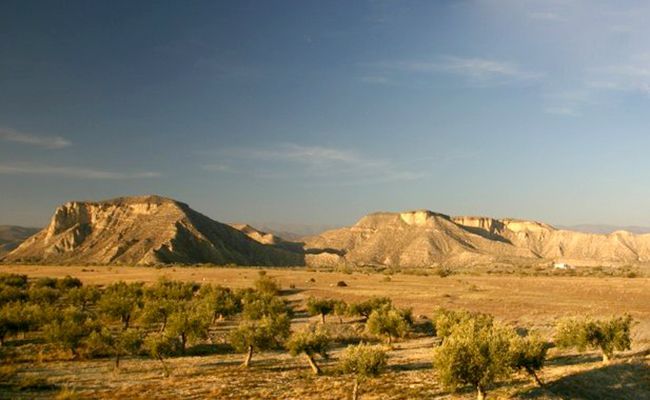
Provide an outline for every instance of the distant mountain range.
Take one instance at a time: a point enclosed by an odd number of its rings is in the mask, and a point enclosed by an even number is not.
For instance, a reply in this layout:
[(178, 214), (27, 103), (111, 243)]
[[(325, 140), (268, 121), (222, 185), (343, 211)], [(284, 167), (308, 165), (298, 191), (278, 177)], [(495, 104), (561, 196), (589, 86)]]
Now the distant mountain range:
[[(158, 196), (138, 196), (95, 202), (69, 202), (57, 208), (48, 226), (40, 231), (20, 231), (25, 236), (36, 233), (3, 257), (2, 262), (17, 263), (26, 262), (68, 264), (120, 264), (203, 263), (272, 266), (301, 265), (334, 265), (344, 263), (406, 267), (427, 267), (435, 265), (464, 266), (494, 263), (547, 263), (561, 261), (578, 265), (650, 262), (650, 234), (637, 234), (618, 230), (604, 235), (557, 228), (540, 222), (522, 220), (464, 216), (454, 217), (427, 210), (373, 213), (362, 218), (353, 226), (334, 229), (304, 237), (288, 235), (291, 239), (244, 224), (224, 224), (213, 220), (193, 210), (186, 204)], [(611, 230), (601, 225), (586, 225), (581, 228)]]
[(579, 232), (601, 234), (609, 234), (618, 231), (626, 231), (635, 234), (646, 234), (650, 233), (650, 227), (638, 226), (620, 226), (601, 224), (577, 224), (579, 225), (558, 226), (558, 228), (562, 229), (575, 231)]
[(0, 225), (0, 256), (14, 249), (27, 238), (40, 230), (37, 228), (33, 228), (8, 225)]

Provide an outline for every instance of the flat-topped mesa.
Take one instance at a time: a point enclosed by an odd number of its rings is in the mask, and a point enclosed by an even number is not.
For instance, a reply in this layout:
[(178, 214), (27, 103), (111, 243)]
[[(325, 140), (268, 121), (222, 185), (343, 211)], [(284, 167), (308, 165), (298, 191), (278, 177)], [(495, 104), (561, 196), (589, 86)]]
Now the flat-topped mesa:
[(400, 213), (400, 219), (404, 222), (409, 225), (416, 226), (426, 226), (431, 224), (435, 222), (438, 218), (442, 218), (446, 220), (450, 220), (449, 216), (442, 214), (433, 212), (429, 210), (414, 210)]
[(413, 210), (415, 211), (395, 212), (378, 212), (372, 213), (361, 218), (354, 226), (354, 228), (369, 228), (374, 229), (380, 227), (392, 226), (397, 227), (407, 225), (417, 227), (433, 227), (442, 221), (449, 222), (451, 221), (450, 217), (446, 215), (427, 210)]
[(512, 232), (531, 232), (554, 231), (556, 229), (550, 225), (535, 221), (517, 219), (511, 218), (497, 219), (488, 217), (476, 216), (456, 216), (451, 219), (456, 223), (463, 226), (473, 228), (480, 228), (492, 234), (502, 234), (506, 229)]
[(186, 204), (159, 196), (149, 196), (123, 197), (102, 201), (87, 202), (73, 201), (57, 207), (49, 225), (3, 258), (4, 261), (15, 262), (26, 261), (54, 263), (141, 264), (172, 263), (201, 263), (253, 265), (304, 265), (304, 256), (294, 248), (279, 248), (271, 243), (265, 244), (257, 242), (236, 229), (213, 220), (193, 210)]

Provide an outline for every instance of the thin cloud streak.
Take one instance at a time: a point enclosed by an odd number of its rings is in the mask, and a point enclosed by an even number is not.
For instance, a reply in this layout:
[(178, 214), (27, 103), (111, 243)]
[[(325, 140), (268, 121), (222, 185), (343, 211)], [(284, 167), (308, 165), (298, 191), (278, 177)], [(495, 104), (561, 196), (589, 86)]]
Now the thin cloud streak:
[(409, 170), (402, 167), (397, 163), (387, 160), (370, 158), (352, 151), (320, 146), (306, 146), (293, 143), (288, 143), (268, 148), (235, 148), (223, 149), (218, 152), (220, 159), (226, 159), (226, 162), (202, 165), (202, 169), (212, 172), (232, 172), (248, 174), (261, 179), (309, 179), (311, 184), (333, 184), (340, 185), (356, 183), (375, 183), (391, 181), (404, 181), (420, 179), (426, 175), (422, 172)]
[(17, 131), (12, 129), (4, 128), (0, 128), (0, 140), (30, 145), (52, 149), (58, 149), (70, 146), (73, 143), (59, 136), (39, 136)]
[(149, 178), (156, 178), (162, 176), (156, 172), (143, 172), (127, 173), (107, 171), (81, 167), (43, 165), (26, 163), (17, 163), (15, 164), (0, 164), (0, 175), (29, 175), (50, 176), (79, 179), (112, 180), (138, 179)]
[(537, 80), (543, 77), (543, 74), (522, 69), (518, 64), (508, 61), (471, 57), (442, 56), (433, 61), (424, 61), (420, 60), (383, 62), (362, 64), (366, 67), (385, 72), (381, 75), (367, 75), (371, 76), (381, 76), (381, 79), (369, 79), (363, 76), (362, 81), (370, 83), (387, 83), (391, 80), (384, 75), (388, 73), (431, 74), (445, 73), (457, 75), (465, 78), (471, 83), (483, 86), (495, 86)]

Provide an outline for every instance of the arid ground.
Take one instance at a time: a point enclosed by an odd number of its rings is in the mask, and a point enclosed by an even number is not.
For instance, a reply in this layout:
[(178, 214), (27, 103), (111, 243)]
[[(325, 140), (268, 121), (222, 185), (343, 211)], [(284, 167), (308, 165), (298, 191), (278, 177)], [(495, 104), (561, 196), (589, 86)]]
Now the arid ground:
[[(391, 297), (395, 304), (402, 307), (412, 307), (415, 316), (430, 316), (436, 307), (461, 308), (489, 313), (510, 324), (538, 330), (551, 339), (555, 321), (561, 317), (589, 315), (602, 318), (629, 312), (637, 322), (633, 329), (633, 346), (631, 351), (619, 353), (613, 362), (604, 366), (596, 352), (577, 353), (551, 349), (549, 362), (540, 375), (547, 384), (547, 390), (539, 389), (524, 375), (500, 385), (489, 393), (489, 398), (582, 399), (650, 399), (650, 278), (543, 277), (500, 275), (452, 275), (447, 277), (398, 274), (393, 275), (331, 272), (320, 272), (315, 270), (267, 268), (267, 273), (278, 280), (298, 311), (295, 326), (306, 323), (310, 318), (302, 313), (304, 300), (310, 296), (339, 298), (352, 301), (375, 295)], [(329, 360), (322, 360), (324, 376), (312, 376), (302, 357), (292, 358), (287, 352), (270, 352), (256, 355), (251, 370), (238, 368), (243, 356), (229, 351), (213, 351), (207, 355), (168, 359), (172, 376), (164, 378), (158, 361), (144, 358), (127, 358), (118, 372), (114, 372), (112, 360), (91, 360), (81, 361), (47, 360), (19, 363), (15, 372), (26, 384), (23, 389), (13, 386), (0, 394), (0, 398), (49, 398), (65, 394), (86, 398), (294, 398), (342, 399), (350, 394), (351, 378), (337, 373), (334, 366), (342, 348), (334, 348)], [(397, 341), (389, 352), (389, 370), (381, 376), (362, 383), (361, 399), (475, 398), (473, 390), (450, 393), (439, 384), (431, 366), (433, 338), (417, 334), (410, 338)], [(0, 272), (24, 273), (31, 277), (60, 277), (71, 275), (88, 284), (105, 284), (119, 280), (153, 282), (163, 275), (171, 279), (213, 283), (233, 287), (248, 287), (258, 277), (258, 269), (251, 268), (171, 267), (167, 268), (75, 266), (6, 266), (0, 266)], [(338, 281), (344, 281), (348, 287), (337, 287)], [(330, 322), (336, 324), (339, 320), (332, 315)], [(227, 323), (219, 329), (228, 329)]]

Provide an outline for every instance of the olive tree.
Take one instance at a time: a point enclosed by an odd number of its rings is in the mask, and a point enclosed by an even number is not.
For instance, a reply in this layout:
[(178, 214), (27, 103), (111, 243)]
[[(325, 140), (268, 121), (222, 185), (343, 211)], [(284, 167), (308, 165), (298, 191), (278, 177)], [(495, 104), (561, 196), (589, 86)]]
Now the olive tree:
[(123, 330), (127, 330), (132, 319), (142, 307), (143, 302), (142, 298), (143, 292), (141, 283), (132, 283), (128, 284), (122, 281), (110, 285), (105, 289), (97, 305), (99, 313), (103, 316), (119, 320), (122, 325)]
[(543, 340), (538, 335), (529, 335), (525, 337), (516, 336), (512, 339), (510, 352), (512, 367), (517, 370), (522, 370), (529, 374), (540, 387), (545, 386), (537, 374), (544, 366), (548, 350), (550, 347), (549, 343)]
[(434, 366), (438, 373), (440, 381), (447, 387), (453, 390), (459, 386), (468, 384), (477, 389), (477, 399), (481, 400), (485, 398), (487, 388), (500, 378), (507, 376), (511, 371), (510, 344), (514, 333), (498, 324), (494, 323), (487, 323), (479, 319), (467, 319), (455, 325), (442, 344), (434, 350)]
[(381, 308), (373, 310), (369, 317), (366, 325), (369, 332), (373, 334), (386, 336), (388, 344), (391, 344), (393, 338), (404, 337), (409, 331), (410, 325), (408, 317), (410, 314), (410, 310), (402, 311), (389, 306), (385, 306)]
[(175, 338), (170, 337), (160, 333), (155, 333), (146, 338), (143, 344), (147, 352), (153, 357), (159, 360), (163, 368), (163, 374), (165, 377), (169, 376), (169, 369), (163, 359), (173, 354), (175, 349)]
[(141, 349), (143, 342), (143, 332), (138, 329), (130, 328), (126, 330), (119, 329), (117, 330), (106, 327), (100, 329), (92, 332), (86, 341), (87, 346), (92, 354), (109, 354), (114, 356), (115, 370), (119, 369), (121, 357), (131, 354), (136, 354)]
[(72, 352), (74, 358), (78, 357), (80, 347), (89, 336), (94, 332), (99, 330), (99, 325), (90, 313), (82, 310), (74, 306), (70, 306), (53, 315), (51, 322), (44, 326), (43, 330), (47, 339)]
[(265, 316), (257, 320), (243, 320), (236, 329), (232, 330), (230, 336), (230, 341), (232, 345), (237, 351), (246, 353), (246, 357), (242, 365), (244, 367), (249, 367), (251, 362), (254, 351), (262, 351), (281, 347), (283, 343), (289, 335), (290, 331), (290, 317), (286, 314)]
[(458, 325), (469, 320), (473, 320), (482, 325), (491, 326), (493, 322), (493, 318), (491, 315), (465, 310), (451, 310), (443, 308), (439, 308), (434, 311), (433, 320), (437, 337), (444, 339), (450, 335), (454, 328)]
[(0, 346), (4, 346), (5, 338), (8, 336), (15, 335), (19, 333), (25, 333), (33, 329), (37, 325), (40, 315), (40, 307), (37, 305), (20, 302), (11, 302), (0, 307)]
[(372, 312), (383, 307), (392, 305), (391, 299), (386, 297), (379, 297), (375, 296), (366, 300), (354, 303), (348, 304), (348, 311), (350, 315), (358, 315), (362, 317), (367, 320)]
[(314, 356), (317, 354), (324, 358), (327, 358), (327, 353), (331, 340), (328, 334), (321, 329), (316, 329), (312, 326), (304, 330), (293, 333), (286, 344), (286, 346), (293, 357), (303, 354), (306, 356), (308, 363), (314, 374), (318, 375), (322, 372), (314, 360)]
[(200, 295), (206, 303), (212, 314), (212, 323), (219, 319), (235, 315), (242, 311), (242, 294), (226, 287), (218, 286), (213, 286), (208, 284), (202, 286), (200, 290)]
[(352, 399), (357, 400), (359, 395), (359, 385), (361, 380), (381, 374), (387, 366), (387, 355), (384, 350), (377, 346), (372, 346), (362, 343), (361, 344), (348, 346), (344, 352), (339, 363), (339, 367), (342, 373), (354, 375), (354, 384), (352, 394)]
[(339, 323), (343, 323), (343, 317), (349, 314), (348, 305), (345, 301), (341, 300), (336, 300), (334, 305), (334, 309), (333, 311), (335, 315), (339, 318)]
[(633, 319), (630, 315), (626, 314), (623, 316), (600, 320), (596, 320), (588, 318), (580, 319), (564, 319), (559, 322), (556, 328), (556, 332), (555, 341), (558, 346), (563, 348), (574, 347), (583, 352), (587, 348), (594, 349), (600, 349), (603, 363), (608, 363), (613, 356), (615, 350), (620, 351), (629, 350), (631, 347), (631, 328), (633, 323)]
[(172, 281), (162, 276), (157, 283), (144, 289), (144, 301), (141, 314), (141, 320), (146, 323), (150, 323), (159, 324), (159, 332), (164, 332), (167, 326), (168, 321), (171, 315), (178, 309), (179, 305), (193, 298), (198, 286), (193, 283), (186, 283), (178, 281)]
[(321, 299), (313, 297), (310, 297), (307, 302), (307, 310), (310, 315), (321, 315), (321, 321), (324, 325), (326, 315), (327, 315), (333, 312), (338, 301), (331, 299)]
[(208, 335), (208, 331), (212, 318), (211, 310), (205, 306), (206, 305), (197, 298), (192, 300), (180, 303), (176, 309), (169, 317), (168, 323), (165, 332), (166, 335), (177, 338), (181, 353), (185, 352), (188, 341), (193, 340), (206, 338)]

